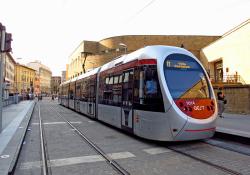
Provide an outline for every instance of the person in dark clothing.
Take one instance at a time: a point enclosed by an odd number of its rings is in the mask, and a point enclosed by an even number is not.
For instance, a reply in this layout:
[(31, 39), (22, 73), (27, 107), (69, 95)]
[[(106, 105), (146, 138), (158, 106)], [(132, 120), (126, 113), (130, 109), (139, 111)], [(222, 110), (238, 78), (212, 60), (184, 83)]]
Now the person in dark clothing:
[(217, 94), (218, 102), (218, 113), (219, 117), (223, 118), (222, 113), (223, 113), (225, 109), (225, 105), (227, 102), (226, 98), (225, 100), (225, 94), (224, 96), (223, 92), (219, 91)]

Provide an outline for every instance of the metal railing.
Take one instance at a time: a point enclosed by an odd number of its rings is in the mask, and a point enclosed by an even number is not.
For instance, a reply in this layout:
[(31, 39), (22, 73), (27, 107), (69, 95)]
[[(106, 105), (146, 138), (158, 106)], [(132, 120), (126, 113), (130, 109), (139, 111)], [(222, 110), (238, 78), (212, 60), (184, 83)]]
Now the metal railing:
[(246, 84), (242, 77), (239, 75), (224, 75), (224, 76), (219, 78), (219, 77), (210, 76), (210, 81), (213, 83), (217, 83), (232, 84)]
[(20, 101), (27, 100), (27, 98), (20, 95), (16, 96), (9, 96), (9, 98), (7, 99), (2, 98), (3, 103), (3, 107), (5, 107), (12, 104), (16, 104), (20, 102)]

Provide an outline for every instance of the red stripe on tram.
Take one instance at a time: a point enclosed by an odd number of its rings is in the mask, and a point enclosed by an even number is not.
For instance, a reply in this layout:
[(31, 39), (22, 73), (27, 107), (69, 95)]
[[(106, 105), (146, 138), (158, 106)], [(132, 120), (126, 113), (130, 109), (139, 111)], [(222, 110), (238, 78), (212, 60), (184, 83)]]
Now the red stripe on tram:
[(184, 131), (189, 132), (199, 132), (210, 131), (215, 130), (215, 127), (211, 128), (202, 129), (194, 130), (188, 130), (190, 129)]
[(139, 60), (139, 65), (156, 65), (157, 64), (157, 60), (155, 59), (141, 59), (143, 60)]

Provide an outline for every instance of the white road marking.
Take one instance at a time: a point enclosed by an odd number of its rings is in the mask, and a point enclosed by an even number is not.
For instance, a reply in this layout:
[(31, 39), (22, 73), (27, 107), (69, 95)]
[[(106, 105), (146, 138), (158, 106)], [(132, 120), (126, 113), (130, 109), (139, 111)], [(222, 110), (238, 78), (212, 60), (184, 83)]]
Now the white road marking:
[[(58, 167), (67, 165), (71, 165), (78, 164), (96, 162), (105, 161), (105, 160), (102, 156), (98, 155), (91, 155), (91, 156), (73, 157), (69, 158), (61, 159), (50, 160), (50, 166), (53, 167)], [(115, 159), (124, 159), (133, 157), (137, 157), (135, 155), (129, 152), (122, 152), (118, 153), (115, 153), (107, 154), (110, 158)], [(20, 169), (28, 169), (37, 168), (41, 168), (41, 161), (37, 161), (33, 162), (26, 162), (21, 164)]]
[[(42, 124), (47, 125), (61, 124), (68, 124), (65, 122), (46, 122)], [(78, 124), (83, 123), (79, 121), (77, 122), (69, 122), (73, 124)], [(32, 125), (39, 125), (39, 123), (32, 123)]]
[(166, 148), (158, 147), (160, 148), (156, 148), (144, 149), (143, 151), (151, 155), (154, 155), (168, 152), (172, 152), (172, 151)]

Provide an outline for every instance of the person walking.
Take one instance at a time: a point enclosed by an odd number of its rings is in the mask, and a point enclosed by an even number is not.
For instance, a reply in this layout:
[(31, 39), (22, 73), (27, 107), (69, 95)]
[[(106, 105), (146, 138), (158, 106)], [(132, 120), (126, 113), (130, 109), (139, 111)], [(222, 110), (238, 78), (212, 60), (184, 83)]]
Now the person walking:
[(217, 94), (218, 102), (218, 114), (220, 118), (224, 118), (225, 117), (221, 114), (223, 113), (225, 109), (225, 104), (227, 103), (227, 99), (226, 101), (225, 96), (223, 92), (219, 91)]

